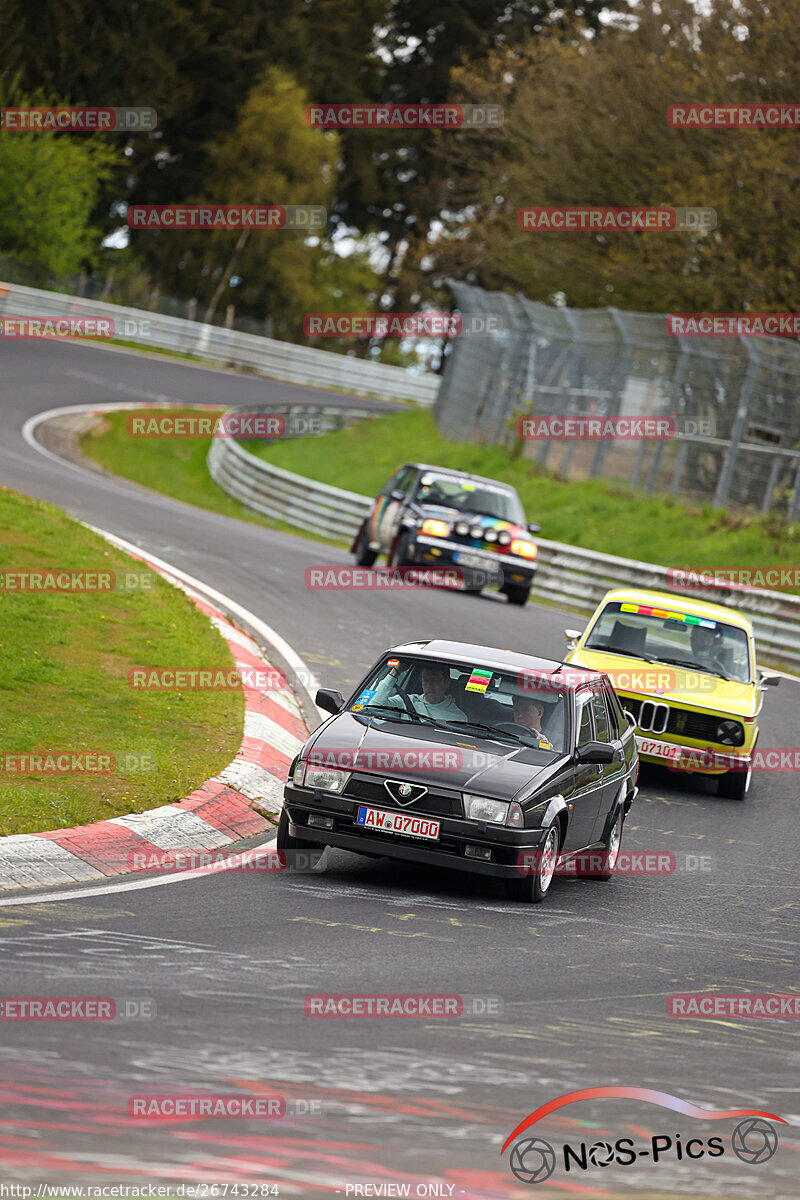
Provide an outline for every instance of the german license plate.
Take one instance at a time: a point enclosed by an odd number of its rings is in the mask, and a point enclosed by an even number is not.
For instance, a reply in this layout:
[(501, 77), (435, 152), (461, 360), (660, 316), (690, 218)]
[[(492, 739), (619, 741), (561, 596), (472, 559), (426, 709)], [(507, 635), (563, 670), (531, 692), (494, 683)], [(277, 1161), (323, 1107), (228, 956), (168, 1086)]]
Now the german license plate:
[(359, 807), (357, 814), (357, 824), (367, 829), (371, 829), (429, 840), (438, 840), (440, 832), (440, 824), (438, 820), (366, 807)]
[(684, 756), (682, 746), (662, 742), (652, 739), (642, 738), (637, 736), (637, 742), (639, 753), (667, 759), (674, 761), (678, 761)]
[(493, 565), (492, 563), (477, 555), (472, 555), (462, 552), (456, 552), (454, 555), (454, 561), (460, 566), (475, 569), (491, 570)]

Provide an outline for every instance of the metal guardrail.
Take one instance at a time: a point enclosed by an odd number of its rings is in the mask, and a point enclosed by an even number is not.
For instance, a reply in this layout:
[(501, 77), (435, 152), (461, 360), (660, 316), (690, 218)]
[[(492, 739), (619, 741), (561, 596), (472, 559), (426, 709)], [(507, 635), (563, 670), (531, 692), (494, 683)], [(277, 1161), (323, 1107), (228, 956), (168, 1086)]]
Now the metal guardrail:
[(249, 368), (258, 374), (304, 386), (338, 389), (388, 400), (410, 400), (425, 406), (432, 405), (438, 392), (441, 377), (429, 374), (413, 374), (400, 367), (366, 360), (148, 311), (12, 284), (0, 284), (0, 316), (86, 317), (114, 319), (118, 337), (146, 348), (163, 349), (193, 355), (217, 364)]
[[(610, 588), (626, 586), (644, 587), (730, 606), (748, 615), (753, 624), (758, 651), (766, 660), (800, 668), (800, 595), (763, 590), (707, 589), (677, 589), (669, 587), (667, 567), (605, 554), (537, 537), (538, 565), (532, 596), (590, 614)], [(260, 513), (333, 540), (351, 542), (362, 520), (372, 507), (373, 498), (326, 485), (276, 467), (256, 457), (230, 439), (214, 440), (207, 461), (212, 478), (229, 494)], [(330, 408), (326, 409), (334, 428), (376, 413), (363, 410)]]
[[(233, 439), (213, 439), (207, 458), (207, 465), (212, 478), (225, 492), (261, 514), (333, 540), (351, 540), (372, 503), (370, 498), (323, 484), (274, 466), (250, 453)], [(320, 417), (322, 433), (332, 431), (376, 415), (374, 410), (354, 407), (318, 406), (277, 404), (270, 406), (270, 412), (281, 414), (288, 418), (295, 413), (305, 418)], [(250, 406), (247, 411), (261, 411)]]

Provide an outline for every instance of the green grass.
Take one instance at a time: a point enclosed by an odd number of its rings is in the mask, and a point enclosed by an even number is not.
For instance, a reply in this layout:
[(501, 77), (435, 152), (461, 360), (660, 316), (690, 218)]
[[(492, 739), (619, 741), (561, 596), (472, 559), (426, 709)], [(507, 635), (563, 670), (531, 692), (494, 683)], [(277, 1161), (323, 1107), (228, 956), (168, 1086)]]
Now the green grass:
[[(697, 508), (668, 497), (646, 496), (608, 480), (565, 481), (536, 469), (535, 465), (499, 447), (447, 441), (438, 433), (430, 411), (413, 410), (373, 418), (319, 438), (302, 438), (271, 443), (243, 442), (246, 449), (285, 469), (368, 496), (374, 495), (403, 460), (419, 460), (468, 470), (512, 483), (518, 490), (529, 519), (541, 523), (542, 537), (630, 558), (676, 566), (784, 565), (797, 561), (800, 554), (800, 530), (770, 519), (713, 510), (709, 505)], [(233, 517), (286, 529), (292, 528), (262, 518), (225, 494), (210, 478), (205, 464), (209, 440), (129, 438), (125, 428), (129, 413), (116, 413), (104, 418), (97, 432), (81, 439), (81, 450), (110, 470), (183, 501)]]
[[(127, 420), (133, 416), (153, 417), (152, 409), (105, 414), (90, 432), (80, 438), (80, 448), (82, 453), (113, 473), (179, 500), (227, 516), (295, 533), (301, 532), (284, 523), (273, 521), (247, 508), (237, 500), (227, 495), (211, 478), (206, 465), (210, 439), (133, 437), (127, 433)], [(169, 409), (171, 416), (198, 416), (198, 409)], [(221, 408), (215, 411), (204, 409), (201, 416), (214, 418), (226, 410)]]
[(447, 441), (438, 433), (431, 412), (416, 410), (371, 419), (319, 439), (295, 439), (271, 444), (249, 443), (247, 448), (275, 465), (329, 484), (370, 496), (374, 495), (403, 461), (421, 461), (458, 468), (511, 483), (517, 488), (529, 520), (540, 523), (542, 537), (624, 557), (675, 566), (786, 565), (800, 558), (800, 529), (773, 520), (713, 510), (709, 505), (696, 509), (668, 497), (645, 496), (624, 485), (600, 479), (565, 481), (537, 470), (529, 461), (511, 457), (502, 447)]
[(234, 662), (227, 646), (187, 596), (52, 506), (0, 488), (0, 570), (21, 571), (50, 568), (132, 572), (150, 586), (128, 591), (69, 593), (19, 593), (0, 586), (0, 752), (4, 754), (94, 751), (114, 756), (114, 773), (73, 775), (1, 773), (0, 778), (0, 834), (44, 831), (137, 812), (182, 798), (229, 763), (239, 746), (243, 725), (242, 691), (153, 692), (130, 687), (128, 669), (137, 666), (230, 670)]

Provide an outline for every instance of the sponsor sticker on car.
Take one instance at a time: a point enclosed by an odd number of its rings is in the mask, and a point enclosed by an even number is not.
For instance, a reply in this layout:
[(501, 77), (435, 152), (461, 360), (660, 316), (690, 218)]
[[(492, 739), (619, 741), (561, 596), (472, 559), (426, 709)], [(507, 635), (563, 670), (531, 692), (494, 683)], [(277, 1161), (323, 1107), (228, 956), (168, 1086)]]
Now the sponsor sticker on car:
[(439, 840), (440, 824), (438, 820), (361, 806), (358, 810), (356, 823), (365, 828), (394, 833), (429, 840)]

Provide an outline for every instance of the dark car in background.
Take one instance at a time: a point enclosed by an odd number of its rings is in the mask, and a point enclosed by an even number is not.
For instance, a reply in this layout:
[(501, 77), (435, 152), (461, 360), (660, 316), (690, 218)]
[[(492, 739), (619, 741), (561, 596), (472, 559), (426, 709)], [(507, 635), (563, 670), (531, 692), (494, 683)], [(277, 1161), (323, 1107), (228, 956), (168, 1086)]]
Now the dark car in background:
[(512, 604), (525, 605), (536, 570), (537, 548), (530, 535), (539, 531), (540, 525), (528, 523), (516, 489), (507, 484), (464, 472), (420, 463), (405, 463), (379, 492), (372, 510), (358, 530), (351, 548), (359, 565), (371, 567), (381, 553), (392, 566), (456, 567), (466, 591), (480, 591), (482, 586), (497, 586)]
[(625, 820), (637, 791), (638, 758), (633, 727), (605, 675), (510, 651), (438, 640), (405, 644), (384, 653), (346, 702), (339, 692), (320, 689), (316, 704), (332, 714), (310, 737), (291, 766), (278, 828), (277, 849), (288, 852), (326, 846), (440, 868), (452, 868), (504, 879), (509, 897), (529, 903), (543, 900), (559, 862), (595, 847), (593, 878), (612, 878)]

